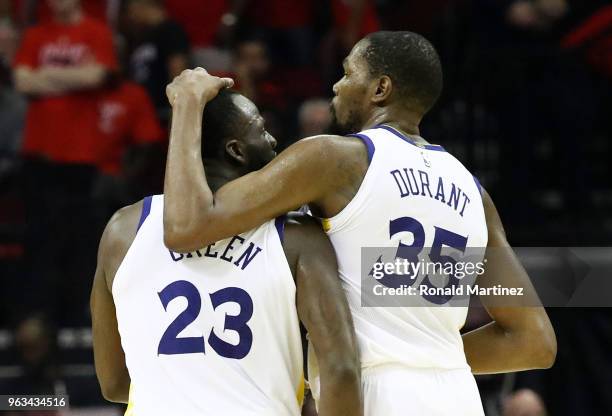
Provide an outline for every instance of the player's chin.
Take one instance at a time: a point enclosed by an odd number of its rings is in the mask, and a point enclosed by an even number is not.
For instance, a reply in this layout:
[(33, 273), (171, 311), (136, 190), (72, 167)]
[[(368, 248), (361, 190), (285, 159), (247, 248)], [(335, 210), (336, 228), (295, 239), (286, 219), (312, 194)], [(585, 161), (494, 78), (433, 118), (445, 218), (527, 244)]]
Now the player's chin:
[(338, 97), (336, 96), (331, 100), (329, 108), (332, 117), (335, 117), (337, 113)]

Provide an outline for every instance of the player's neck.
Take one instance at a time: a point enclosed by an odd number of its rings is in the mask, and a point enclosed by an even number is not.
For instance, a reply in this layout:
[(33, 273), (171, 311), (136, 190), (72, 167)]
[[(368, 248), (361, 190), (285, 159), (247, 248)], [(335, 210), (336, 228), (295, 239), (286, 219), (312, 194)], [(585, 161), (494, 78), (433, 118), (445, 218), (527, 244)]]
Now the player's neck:
[(364, 130), (381, 124), (385, 124), (395, 128), (409, 135), (414, 135), (419, 136), (420, 134), (419, 126), (422, 116), (421, 114), (403, 109), (400, 111), (393, 111), (393, 109), (387, 108), (381, 108), (372, 115), (364, 125)]
[(234, 169), (230, 168), (223, 163), (219, 162), (215, 160), (205, 160), (205, 169), (206, 173), (207, 181), (212, 191), (215, 192), (224, 185), (229, 182), (243, 175), (239, 172)]

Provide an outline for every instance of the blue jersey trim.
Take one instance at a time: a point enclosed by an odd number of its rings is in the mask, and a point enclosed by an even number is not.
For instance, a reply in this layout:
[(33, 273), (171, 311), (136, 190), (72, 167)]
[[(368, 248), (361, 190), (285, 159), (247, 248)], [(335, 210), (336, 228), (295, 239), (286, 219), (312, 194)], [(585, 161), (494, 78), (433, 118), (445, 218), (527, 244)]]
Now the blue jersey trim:
[(357, 133), (355, 134), (350, 134), (347, 136), (355, 137), (360, 139), (363, 141), (367, 148), (368, 156), (368, 163), (371, 163), (375, 151), (375, 147), (372, 141), (367, 135), (361, 133)]
[(286, 218), (286, 215), (278, 216), (275, 220), (275, 226), (282, 244), (284, 241), (284, 230)]
[(386, 130), (390, 132), (405, 141), (417, 147), (422, 148), (429, 150), (445, 152), (447, 151), (442, 147), (443, 146), (430, 144), (424, 145), (417, 144), (415, 141), (407, 137), (400, 132), (393, 128), (389, 126), (385, 125), (378, 125), (372, 128), (378, 128)]
[(137, 233), (150, 213), (152, 200), (152, 196), (148, 196), (143, 199), (143, 203), (141, 215), (138, 225), (137, 230)]

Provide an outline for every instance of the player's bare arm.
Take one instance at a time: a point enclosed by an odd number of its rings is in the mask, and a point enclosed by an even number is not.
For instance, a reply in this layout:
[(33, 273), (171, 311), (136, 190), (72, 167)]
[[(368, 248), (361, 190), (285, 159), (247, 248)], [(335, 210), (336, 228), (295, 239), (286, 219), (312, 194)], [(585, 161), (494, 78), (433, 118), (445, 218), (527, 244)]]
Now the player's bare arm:
[(496, 208), (489, 195), (484, 191), (483, 200), (488, 229), (487, 264), (484, 274), (478, 278), (478, 286), (483, 287), (492, 287), (499, 285), (506, 287), (524, 287), (523, 303), (530, 306), (500, 306), (500, 299), (493, 296), (481, 296), (480, 300), (494, 321), (463, 336), (465, 354), (473, 372), (479, 374), (509, 372), (532, 369), (550, 368), (554, 362), (557, 350), (555, 333), (544, 308), (539, 305), (537, 294), (527, 274), (507, 241), (504, 229)]
[[(305, 204), (310, 204), (320, 216), (331, 217), (341, 210), (354, 194), (367, 167), (367, 150), (360, 140), (333, 136), (320, 136), (300, 141), (288, 148), (262, 169), (229, 182), (214, 193), (210, 190), (202, 164), (201, 141), (202, 112), (205, 106), (221, 89), (232, 85), (231, 80), (210, 76), (202, 69), (185, 71), (167, 87), (168, 98), (173, 108), (173, 115), (164, 188), (164, 240), (169, 249), (178, 252), (187, 252), (247, 230), (275, 217)], [(363, 157), (355, 158), (356, 154)]]
[(362, 414), (360, 378), (360, 365), (356, 340), (350, 312), (338, 275), (335, 253), (327, 237), (316, 220), (307, 216), (301, 216), (287, 222), (285, 232), (285, 241), (284, 246), (288, 261), (296, 280), (298, 316), (307, 330), (318, 360), (321, 380), (321, 395), (319, 403), (319, 416), (333, 415), (337, 416), (344, 415), (358, 416)]
[(113, 280), (117, 270), (129, 248), (136, 234), (137, 226), (142, 207), (142, 202), (119, 210), (111, 219), (107, 225), (100, 242), (98, 253), (98, 261), (90, 301), (92, 321), (95, 368), (103, 395), (108, 401), (127, 403), (129, 394), (130, 378), (125, 362), (125, 356), (121, 346), (115, 308), (111, 292)]

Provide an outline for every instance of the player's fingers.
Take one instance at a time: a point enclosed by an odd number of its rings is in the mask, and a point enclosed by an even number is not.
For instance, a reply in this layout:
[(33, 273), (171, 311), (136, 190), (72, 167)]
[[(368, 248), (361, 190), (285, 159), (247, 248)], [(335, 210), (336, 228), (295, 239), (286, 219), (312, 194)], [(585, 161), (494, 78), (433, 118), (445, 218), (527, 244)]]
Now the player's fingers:
[(193, 70), (196, 72), (202, 72), (207, 74), (208, 73), (207, 70), (202, 67), (197, 67)]
[(225, 77), (220, 79), (222, 83), (222, 88), (232, 88), (234, 85), (234, 79)]
[(168, 99), (170, 106), (173, 106), (174, 102), (176, 98), (176, 94), (175, 89), (174, 89), (172, 84), (169, 84), (166, 88), (166, 95)]

